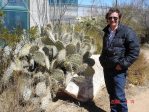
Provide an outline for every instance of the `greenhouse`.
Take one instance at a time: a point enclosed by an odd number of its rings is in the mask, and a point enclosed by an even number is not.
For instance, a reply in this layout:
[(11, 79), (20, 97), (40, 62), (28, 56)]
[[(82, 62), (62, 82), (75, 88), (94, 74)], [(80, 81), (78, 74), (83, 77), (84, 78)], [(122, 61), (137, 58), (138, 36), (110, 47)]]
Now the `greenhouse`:
[(0, 3), (0, 7), (2, 8), (0, 8), (4, 13), (4, 26), (11, 30), (17, 27), (24, 29), (28, 29), (30, 25), (29, 24), (29, 10), (28, 12), (29, 6), (29, 0), (2, 0)]
[[(0, 11), (1, 9), (4, 13), (4, 18), (3, 23), (4, 21), (4, 26), (10, 30), (11, 30), (18, 27), (24, 29), (29, 29), (31, 26), (40, 24), (40, 20), (37, 20), (38, 17), (39, 19), (37, 12), (38, 14), (38, 9), (36, 5), (38, 5), (39, 2), (42, 6), (42, 2), (37, 0), (30, 0), (32, 1), (28, 0), (1, 0), (0, 3)], [(64, 4), (62, 5), (66, 4), (69, 4), (77, 6), (78, 4), (78, 0), (50, 0), (46, 3), (49, 3), (49, 7), (54, 4), (54, 5), (58, 4), (56, 5)], [(48, 12), (51, 13), (52, 15), (52, 12)]]

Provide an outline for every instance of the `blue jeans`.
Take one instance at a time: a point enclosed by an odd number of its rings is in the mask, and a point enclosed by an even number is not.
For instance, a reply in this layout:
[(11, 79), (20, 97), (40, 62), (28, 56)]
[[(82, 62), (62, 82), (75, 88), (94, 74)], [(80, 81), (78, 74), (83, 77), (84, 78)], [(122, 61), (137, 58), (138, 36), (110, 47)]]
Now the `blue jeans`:
[(118, 72), (114, 70), (108, 69), (104, 69), (104, 75), (106, 87), (109, 95), (110, 103), (111, 112), (128, 112), (127, 101), (125, 95), (125, 87), (127, 71), (119, 72)]

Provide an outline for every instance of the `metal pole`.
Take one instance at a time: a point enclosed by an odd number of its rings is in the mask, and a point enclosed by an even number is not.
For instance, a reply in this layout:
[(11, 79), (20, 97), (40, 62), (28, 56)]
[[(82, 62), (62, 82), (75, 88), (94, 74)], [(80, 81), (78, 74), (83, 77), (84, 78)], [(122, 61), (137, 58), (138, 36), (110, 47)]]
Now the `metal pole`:
[(117, 0), (116, 1), (116, 8), (118, 4), (117, 5)]

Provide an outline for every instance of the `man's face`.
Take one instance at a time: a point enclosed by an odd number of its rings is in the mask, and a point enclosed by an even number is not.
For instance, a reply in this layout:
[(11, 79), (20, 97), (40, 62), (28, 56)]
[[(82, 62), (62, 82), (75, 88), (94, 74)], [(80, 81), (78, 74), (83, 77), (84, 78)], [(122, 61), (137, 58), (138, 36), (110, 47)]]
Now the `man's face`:
[(111, 13), (107, 19), (108, 23), (110, 26), (110, 27), (114, 27), (118, 26), (119, 20), (119, 16), (117, 12), (112, 12), (114, 13)]

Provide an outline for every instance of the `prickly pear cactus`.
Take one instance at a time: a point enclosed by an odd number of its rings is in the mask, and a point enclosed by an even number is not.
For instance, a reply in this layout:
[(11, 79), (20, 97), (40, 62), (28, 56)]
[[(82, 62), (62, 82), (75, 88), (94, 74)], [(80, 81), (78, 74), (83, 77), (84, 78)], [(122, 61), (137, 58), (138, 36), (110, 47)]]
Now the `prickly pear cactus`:
[(59, 69), (54, 69), (56, 70), (53, 70), (51, 74), (50, 73), (51, 78), (55, 79), (57, 82), (64, 84), (65, 76), (63, 71)]
[(50, 75), (49, 79), (50, 83), (50, 86), (51, 96), (53, 100), (56, 96), (56, 95), (61, 89), (64, 90), (65, 86), (66, 86), (64, 82), (65, 82), (65, 77), (63, 71), (59, 69), (56, 69), (53, 71), (52, 72)]
[(80, 66), (81, 64), (82, 66), (83, 60), (83, 59), (81, 55), (77, 54), (73, 54), (66, 57), (66, 62), (69, 63), (69, 67), (67, 65), (67, 68), (72, 68), (70, 69), (75, 72), (78, 71), (78, 70)]
[(85, 53), (90, 51), (91, 49), (91, 45), (88, 43), (84, 43), (81, 45), (80, 54), (82, 55), (86, 54)]
[(41, 65), (44, 66), (45, 66), (45, 61), (44, 54), (38, 51), (37, 51), (33, 54), (33, 58), (35, 61), (36, 62)]
[(60, 50), (56, 58), (58, 63), (60, 63), (66, 60), (66, 51), (67, 50), (64, 49)]
[[(92, 84), (92, 80), (93, 76), (95, 73), (94, 69), (92, 67), (94, 64), (93, 60), (90, 59), (91, 56), (90, 51), (91, 49), (93, 53), (95, 49), (92, 47), (94, 43), (90, 38), (89, 36), (84, 36), (84, 33), (76, 32), (73, 29), (73, 32), (69, 32), (57, 33), (53, 34), (53, 29), (51, 25), (46, 25), (46, 29), (42, 28), (42, 32), (41, 37), (35, 40), (35, 42), (31, 42), (23, 44), (20, 45), (24, 45), (19, 48), (20, 51), (16, 53), (16, 56), (6, 71), (4, 75), (2, 75), (2, 79), (7, 79), (9, 80), (12, 76), (14, 79), (13, 71), (14, 71), (21, 76), (21, 78), (17, 78), (18, 82), (21, 82), (23, 78), (24, 80), (25, 78), (25, 84), (29, 85), (26, 87), (23, 83), (23, 87), (21, 87), (22, 85), (18, 86), (23, 92), (19, 93), (21, 97), (21, 98), (25, 98), (21, 101), (25, 101), (33, 103), (32, 99), (39, 100), (40, 100), (41, 104), (43, 104), (42, 100), (39, 99), (46, 98), (50, 98), (46, 100), (49, 100), (54, 99), (59, 91), (64, 92), (68, 91), (66, 89), (71, 81), (74, 84), (80, 89), (77, 89), (76, 93), (78, 93), (77, 98), (81, 97), (85, 99), (88, 99), (92, 97), (92, 94), (88, 93), (86, 95), (86, 91), (90, 88), (93, 89)], [(39, 108), (43, 108), (40, 105), (39, 106)], [(36, 99), (37, 95), (39, 98)], [(8, 83), (9, 81), (5, 82)], [(29, 75), (24, 75), (27, 74)], [(72, 87), (71, 85), (70, 88)], [(27, 93), (29, 94), (24, 94)]]
[(21, 49), (19, 53), (18, 52), (19, 57), (25, 56), (29, 54), (29, 51), (31, 47), (31, 44), (25, 44)]
[(71, 55), (66, 57), (66, 61), (68, 61), (75, 64), (81, 65), (83, 62), (83, 57), (79, 54), (73, 54)]
[(46, 36), (45, 36), (41, 38), (42, 43), (46, 45), (53, 45), (54, 43), (51, 39)]
[(88, 65), (86, 64), (81, 64), (83, 65), (79, 65), (78, 70), (77, 68), (75, 72), (79, 75), (83, 75), (83, 73), (88, 67)]
[(65, 46), (71, 43), (72, 41), (72, 35), (71, 35), (68, 33), (67, 33), (63, 35), (61, 40), (64, 44)]
[(66, 54), (69, 55), (76, 54), (77, 52), (76, 53), (77, 49), (76, 51), (76, 46), (72, 44), (70, 44), (66, 46)]
[(56, 41), (54, 45), (55, 45), (58, 50), (59, 51), (65, 48), (63, 42), (59, 41)]
[(29, 53), (34, 54), (37, 50), (38, 52), (39, 46), (35, 45), (34, 45), (32, 46), (31, 47), (29, 51)]
[(58, 52), (58, 50), (56, 46), (52, 45), (49, 45), (45, 47), (49, 48), (48, 49), (52, 51), (52, 55), (53, 57), (51, 58), (55, 58), (57, 56)]
[(76, 52), (79, 53), (80, 51), (81, 43), (79, 42), (77, 42), (76, 47)]

